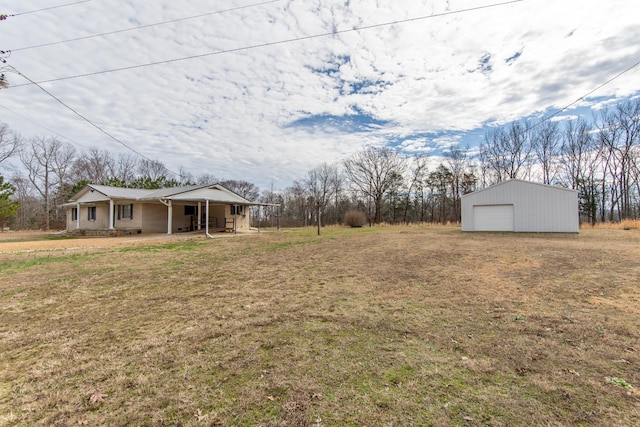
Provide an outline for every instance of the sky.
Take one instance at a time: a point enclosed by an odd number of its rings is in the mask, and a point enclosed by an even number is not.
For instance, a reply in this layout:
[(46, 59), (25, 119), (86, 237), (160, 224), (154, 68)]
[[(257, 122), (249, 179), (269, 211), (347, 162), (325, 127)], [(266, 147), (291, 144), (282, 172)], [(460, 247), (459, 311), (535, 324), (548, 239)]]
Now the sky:
[(629, 0), (526, 0), (502, 2), (489, 0), (233, 0), (218, 1), (116, 0), (0, 0), (0, 13), (9, 16), (0, 22), (0, 50), (11, 51), (3, 71), (10, 87), (0, 90), (0, 120), (27, 140), (36, 136), (53, 137), (72, 144), (80, 151), (98, 147), (116, 154), (134, 153), (163, 163), (172, 171), (249, 181), (264, 189), (283, 190), (321, 164), (339, 162), (365, 147), (392, 147), (408, 155), (430, 155), (436, 162), (447, 149), (458, 146), (476, 149), (488, 130), (524, 118), (543, 118), (590, 94), (558, 115), (553, 120), (590, 116), (594, 110), (640, 95), (640, 53), (640, 2)]

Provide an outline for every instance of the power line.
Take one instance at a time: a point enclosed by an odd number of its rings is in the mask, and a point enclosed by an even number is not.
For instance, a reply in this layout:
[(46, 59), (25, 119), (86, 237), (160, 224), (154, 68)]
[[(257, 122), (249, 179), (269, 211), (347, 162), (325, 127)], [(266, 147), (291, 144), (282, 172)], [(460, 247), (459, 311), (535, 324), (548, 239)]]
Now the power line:
[(3, 105), (0, 105), (0, 107), (34, 124), (50, 132), (51, 132), (64, 139), (83, 148), (89, 148), (82, 144), (61, 134), (50, 128), (36, 121), (14, 111)]
[(12, 49), (11, 50), (15, 52), (18, 51), (31, 49), (55, 45), (88, 39), (98, 37), (121, 33), (157, 26), (194, 19), (217, 14), (220, 14), (264, 5), (281, 1), (282, 0), (269, 0), (261, 2), (227, 9), (211, 12), (165, 21), (133, 27), (102, 33), (85, 36), (64, 40), (52, 42)]
[(617, 74), (598, 86), (594, 89), (588, 92), (569, 104), (553, 113), (543, 118), (538, 122), (528, 128), (530, 130), (538, 126), (565, 111), (574, 105), (583, 100), (590, 95), (594, 93), (603, 87), (609, 84), (626, 73), (639, 66), (640, 64), (640, 60), (634, 64)]
[(65, 7), (82, 3), (84, 3), (92, 1), (93, 0), (80, 0), (82, 1), (78, 1), (61, 5), (43, 8), (35, 10), (5, 15), (3, 16), (8, 17), (13, 17), (28, 14), (36, 13), (49, 10)]
[[(232, 53), (290, 43), (355, 32), (377, 28), (441, 17), (503, 6), (522, 2), (527, 0), (511, 0), (504, 2), (491, 4), (435, 14), (375, 24), (368, 25), (312, 35), (299, 37), (236, 48), (222, 50), (201, 54), (142, 64), (135, 65), (112, 69), (40, 81), (37, 83), (48, 83), (116, 72), (135, 69), (164, 64), (172, 63), (222, 54)], [(35, 82), (11, 86), (15, 88), (35, 84)]]
[[(98, 125), (93, 122), (83, 115), (74, 109), (40, 85), (39, 83), (35, 82), (23, 74), (13, 67), (10, 68), (15, 72), (30, 82), (55, 100), (66, 108), (98, 130), (110, 138), (123, 146), (134, 153), (143, 158), (147, 160), (152, 162), (154, 161), (136, 150), (111, 134)], [(177, 177), (181, 175), (169, 169), (166, 169)]]

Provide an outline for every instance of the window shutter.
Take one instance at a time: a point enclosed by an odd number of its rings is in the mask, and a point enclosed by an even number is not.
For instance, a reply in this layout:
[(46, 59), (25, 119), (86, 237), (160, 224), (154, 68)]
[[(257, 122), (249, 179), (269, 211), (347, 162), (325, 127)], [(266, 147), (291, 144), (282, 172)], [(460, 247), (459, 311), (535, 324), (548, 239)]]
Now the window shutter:
[(131, 204), (130, 207), (130, 217), (128, 218), (133, 219), (133, 204)]

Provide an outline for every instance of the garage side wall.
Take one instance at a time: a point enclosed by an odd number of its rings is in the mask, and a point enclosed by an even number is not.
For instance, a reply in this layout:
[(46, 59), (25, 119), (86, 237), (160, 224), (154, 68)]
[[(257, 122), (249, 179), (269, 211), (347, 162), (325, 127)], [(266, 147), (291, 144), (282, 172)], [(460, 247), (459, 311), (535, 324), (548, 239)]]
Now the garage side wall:
[(505, 205), (513, 205), (514, 231), (519, 232), (564, 232), (577, 233), (579, 229), (578, 202), (578, 192), (551, 186), (515, 180), (511, 180), (465, 196), (462, 200), (462, 231), (476, 231), (473, 212), (474, 206)]

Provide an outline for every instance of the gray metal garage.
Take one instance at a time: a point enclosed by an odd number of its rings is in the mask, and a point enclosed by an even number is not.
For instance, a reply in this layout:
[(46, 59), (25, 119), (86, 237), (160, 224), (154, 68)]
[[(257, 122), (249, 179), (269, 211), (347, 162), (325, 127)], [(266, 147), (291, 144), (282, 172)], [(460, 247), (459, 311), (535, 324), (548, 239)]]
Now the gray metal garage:
[(514, 179), (462, 196), (462, 231), (502, 231), (525, 232), (558, 232), (577, 233), (579, 228), (578, 192), (575, 190)]

